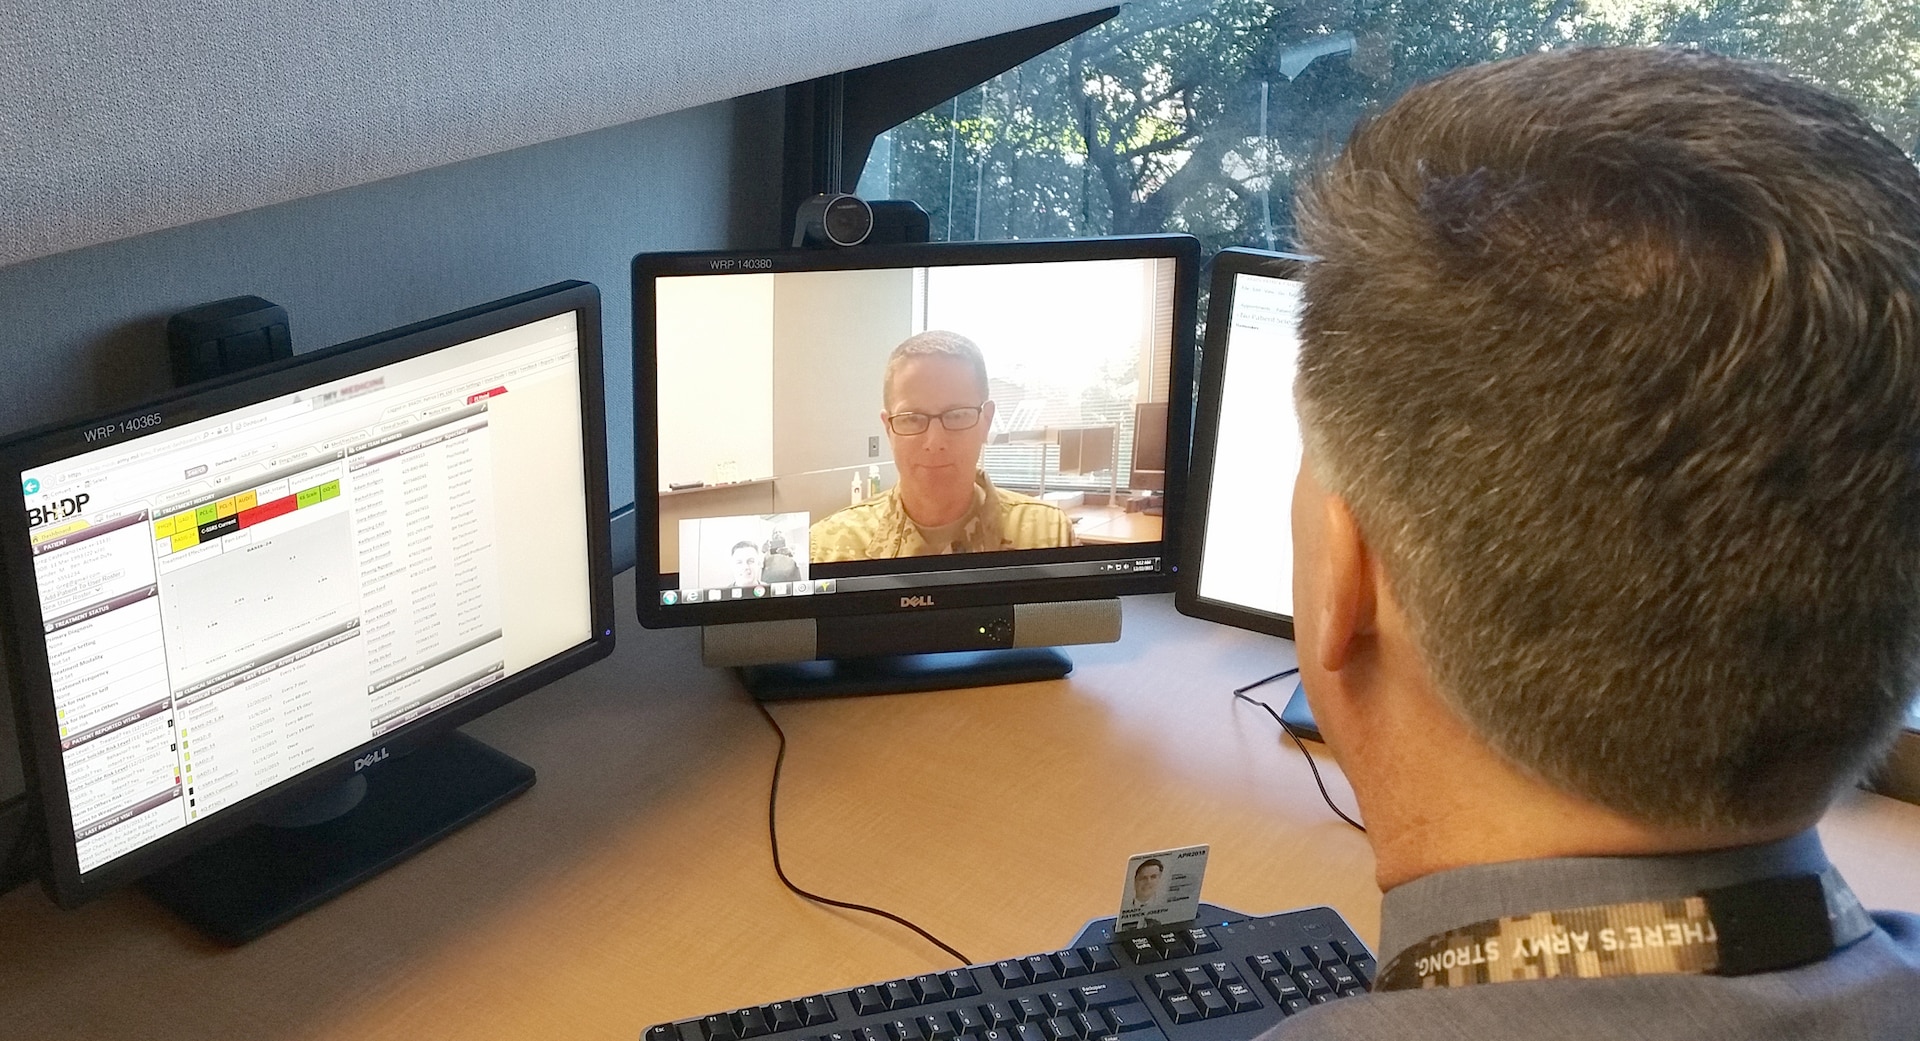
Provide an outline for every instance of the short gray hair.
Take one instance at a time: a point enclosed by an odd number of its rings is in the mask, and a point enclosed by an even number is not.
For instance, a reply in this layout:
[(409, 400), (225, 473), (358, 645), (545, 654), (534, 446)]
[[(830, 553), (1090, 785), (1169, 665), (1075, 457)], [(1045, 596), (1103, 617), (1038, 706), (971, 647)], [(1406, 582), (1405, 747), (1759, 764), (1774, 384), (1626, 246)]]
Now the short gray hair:
[(1317, 477), (1347, 501), (1404, 609), (1442, 695), (1499, 753), (1555, 784), (1641, 821), (1673, 826), (1762, 828), (1814, 815), (1886, 751), (1916, 684), (1920, 643), (1920, 172), (1847, 105), (1768, 68), (1690, 51), (1634, 49), (1555, 51), (1469, 68), (1416, 88), (1354, 133), (1346, 149), (1301, 196), (1302, 246), (1323, 258), (1308, 271), (1297, 397)]
[(948, 330), (928, 330), (910, 337), (896, 346), (890, 354), (883, 374), (883, 404), (891, 404), (891, 386), (898, 369), (911, 359), (930, 357), (945, 357), (963, 362), (972, 369), (977, 380), (983, 402), (989, 395), (989, 380), (983, 354), (977, 344), (966, 336)]

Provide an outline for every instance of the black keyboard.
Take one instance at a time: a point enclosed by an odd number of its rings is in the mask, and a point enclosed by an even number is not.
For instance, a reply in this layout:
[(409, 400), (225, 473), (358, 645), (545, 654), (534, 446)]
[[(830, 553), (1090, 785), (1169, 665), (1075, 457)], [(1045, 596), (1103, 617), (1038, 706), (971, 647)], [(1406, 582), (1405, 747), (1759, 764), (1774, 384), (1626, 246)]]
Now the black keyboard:
[(1049, 1041), (1245, 1041), (1301, 1009), (1367, 991), (1376, 971), (1373, 956), (1332, 908), (1318, 907), (1262, 917), (1249, 917), (1202, 904), (1202, 918), (1185, 926), (1114, 936), (1112, 919), (1096, 920), (1062, 950), (916, 976), (657, 1025), (644, 1032), (643, 1041)]

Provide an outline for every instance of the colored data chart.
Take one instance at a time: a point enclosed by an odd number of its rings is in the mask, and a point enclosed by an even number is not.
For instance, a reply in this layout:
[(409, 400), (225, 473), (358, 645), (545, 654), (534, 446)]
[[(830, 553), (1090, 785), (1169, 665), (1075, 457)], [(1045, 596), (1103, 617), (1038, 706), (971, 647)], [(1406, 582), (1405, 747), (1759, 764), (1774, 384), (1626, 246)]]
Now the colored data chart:
[(338, 479), (265, 502), (259, 502), (257, 490), (252, 490), (154, 521), (155, 540), (170, 539), (169, 552), (178, 552), (216, 539), (222, 536), (337, 497), (341, 491)]

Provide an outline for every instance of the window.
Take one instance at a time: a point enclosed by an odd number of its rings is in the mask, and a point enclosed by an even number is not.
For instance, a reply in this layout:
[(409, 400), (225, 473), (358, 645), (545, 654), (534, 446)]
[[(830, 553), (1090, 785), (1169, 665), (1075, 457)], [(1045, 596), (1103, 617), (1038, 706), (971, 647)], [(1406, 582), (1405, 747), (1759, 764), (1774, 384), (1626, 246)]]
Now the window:
[(1285, 249), (1290, 241), (1293, 180), (1318, 156), (1339, 145), (1361, 112), (1389, 101), (1409, 85), (1456, 67), (1542, 49), (1580, 44), (1678, 44), (1773, 61), (1855, 102), (1878, 128), (1911, 154), (1920, 143), (1920, 4), (1903, 0), (1305, 0), (1293, 4), (1238, 0), (1139, 0), (1118, 17), (888, 131), (875, 142), (857, 189), (866, 198), (913, 198), (930, 213), (934, 240), (1061, 237), (1170, 231), (1195, 234), (1210, 251), (1233, 244)]

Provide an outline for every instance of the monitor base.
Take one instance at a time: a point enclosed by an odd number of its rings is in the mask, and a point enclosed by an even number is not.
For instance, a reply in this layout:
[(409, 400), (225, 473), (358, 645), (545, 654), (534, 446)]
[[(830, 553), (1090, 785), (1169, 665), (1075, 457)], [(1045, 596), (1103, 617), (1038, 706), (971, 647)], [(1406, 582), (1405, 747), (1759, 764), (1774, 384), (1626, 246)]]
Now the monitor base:
[(1072, 669), (1071, 659), (1057, 647), (1043, 647), (898, 655), (836, 660), (816, 660), (739, 667), (738, 673), (749, 694), (761, 701), (915, 692), (1049, 680), (1066, 676)]
[(1289, 728), (1300, 738), (1324, 743), (1324, 739), (1312, 714), (1301, 684), (1296, 683), (1291, 696), (1281, 712), (1281, 718)]
[(215, 941), (237, 947), (411, 856), (529, 788), (535, 780), (533, 768), (457, 731), (349, 780), (365, 780), (365, 796), (351, 810), (320, 822), (297, 827), (256, 824), (144, 879), (142, 885), (151, 897)]

